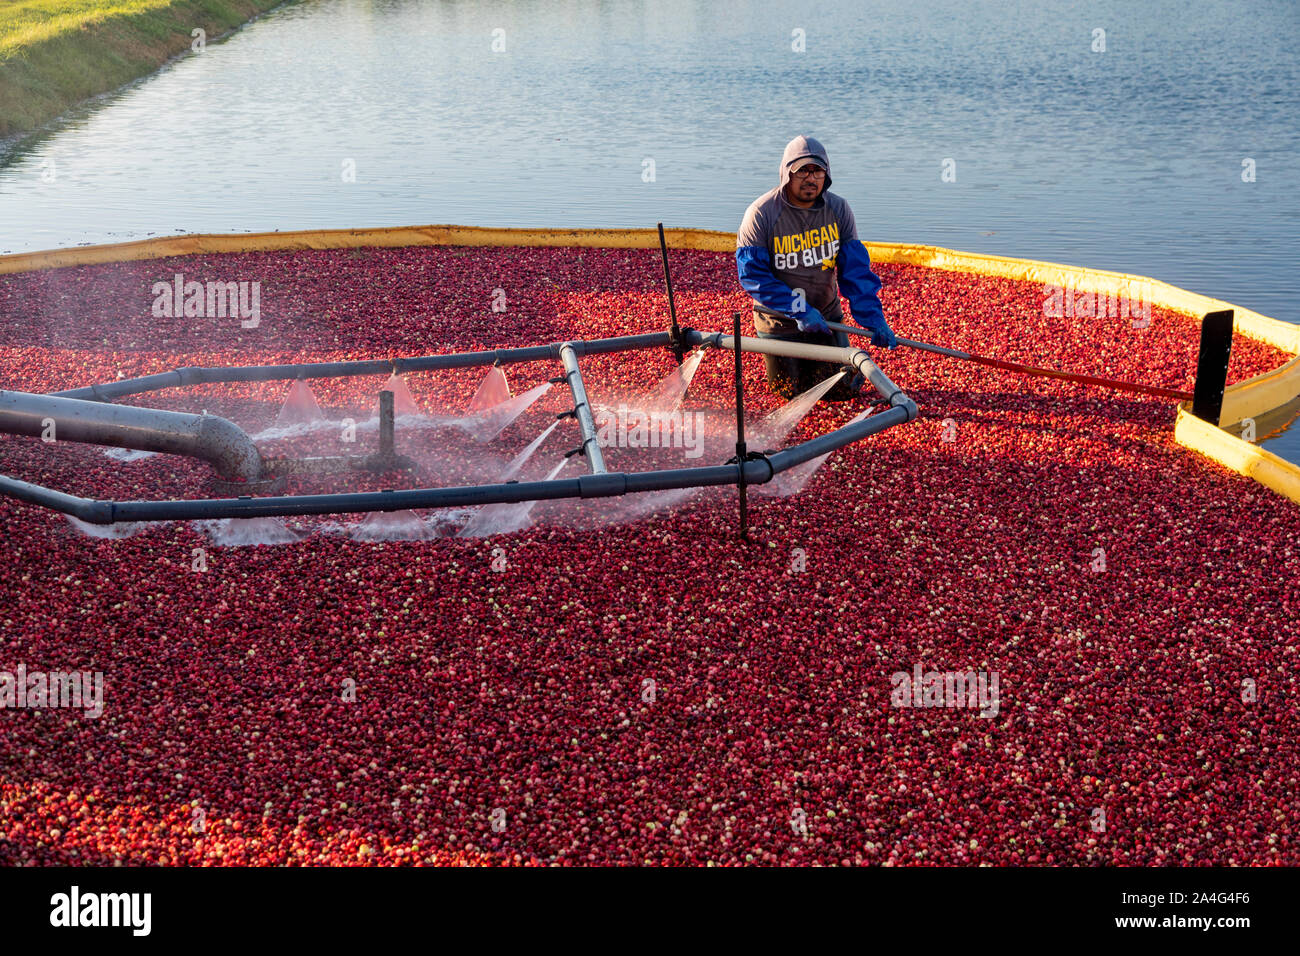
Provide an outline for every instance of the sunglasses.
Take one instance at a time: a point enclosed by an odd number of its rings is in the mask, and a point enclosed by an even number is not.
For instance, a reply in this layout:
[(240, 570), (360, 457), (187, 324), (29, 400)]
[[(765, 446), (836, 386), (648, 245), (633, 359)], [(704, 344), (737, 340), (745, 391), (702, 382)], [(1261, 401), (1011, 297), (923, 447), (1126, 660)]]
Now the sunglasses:
[(826, 174), (825, 170), (820, 167), (810, 164), (796, 171), (794, 175), (800, 178), (806, 179), (813, 178), (824, 178)]

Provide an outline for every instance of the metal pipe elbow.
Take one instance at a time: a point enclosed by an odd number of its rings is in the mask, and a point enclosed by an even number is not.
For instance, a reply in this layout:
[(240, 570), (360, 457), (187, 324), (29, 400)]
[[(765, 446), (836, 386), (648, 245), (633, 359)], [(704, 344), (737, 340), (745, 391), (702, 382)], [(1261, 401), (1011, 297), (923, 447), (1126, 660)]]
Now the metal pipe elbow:
[(891, 406), (896, 407), (902, 407), (907, 411), (907, 422), (915, 420), (919, 414), (919, 409), (915, 402), (908, 396), (900, 392), (891, 399)]
[(205, 415), (201, 420), (195, 445), (195, 454), (210, 463), (222, 478), (249, 481), (260, 481), (264, 476), (264, 468), (261, 454), (247, 434), (231, 421), (221, 417)]

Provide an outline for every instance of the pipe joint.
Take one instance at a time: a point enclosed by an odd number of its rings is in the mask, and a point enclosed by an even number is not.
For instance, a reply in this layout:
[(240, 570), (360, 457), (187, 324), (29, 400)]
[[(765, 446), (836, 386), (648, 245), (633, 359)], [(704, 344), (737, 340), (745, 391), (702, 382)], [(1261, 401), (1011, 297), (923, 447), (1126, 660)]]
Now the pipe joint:
[(229, 420), (216, 416), (206, 415), (199, 418), (197, 449), (196, 453), (208, 459), (222, 478), (235, 479), (251, 482), (260, 480), (265, 476), (261, 455), (243, 430)]
[(577, 480), (581, 498), (588, 498), (617, 496), (627, 493), (627, 476), (622, 473), (610, 473), (604, 472), (580, 476)]
[[(763, 484), (768, 482), (776, 475), (776, 470), (766, 452), (750, 451), (745, 454), (743, 466), (738, 477), (743, 478), (744, 484)], [(725, 463), (731, 465), (739, 464), (738, 457), (734, 456)]]
[(908, 396), (900, 390), (891, 395), (889, 400), (891, 407), (902, 407), (907, 413), (906, 421), (910, 421), (915, 420), (919, 413), (916, 403)]

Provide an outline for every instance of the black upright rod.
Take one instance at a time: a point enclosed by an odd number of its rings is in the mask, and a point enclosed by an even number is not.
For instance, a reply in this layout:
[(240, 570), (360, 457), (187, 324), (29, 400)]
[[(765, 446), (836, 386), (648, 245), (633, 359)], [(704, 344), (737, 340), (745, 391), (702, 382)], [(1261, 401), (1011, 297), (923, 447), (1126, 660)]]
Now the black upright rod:
[(379, 448), (378, 453), (381, 458), (391, 460), (395, 455), (395, 412), (394, 393), (390, 390), (385, 389), (380, 392), (379, 411)]
[(741, 312), (733, 312), (733, 332), (735, 343), (734, 354), (736, 413), (736, 460), (740, 467), (738, 486), (739, 495), (740, 533), (742, 539), (747, 539), (747, 529), (748, 525), (746, 481), (744, 471), (744, 464), (748, 455), (744, 432), (744, 414), (742, 368), (742, 350), (739, 346), (741, 335)]
[(683, 362), (684, 352), (681, 340), (681, 330), (678, 323), (675, 307), (675, 300), (671, 280), (666, 240), (662, 221), (658, 222), (658, 231), (664, 275), (669, 304), (671, 321), (670, 332), (672, 339), (672, 349), (679, 365)]

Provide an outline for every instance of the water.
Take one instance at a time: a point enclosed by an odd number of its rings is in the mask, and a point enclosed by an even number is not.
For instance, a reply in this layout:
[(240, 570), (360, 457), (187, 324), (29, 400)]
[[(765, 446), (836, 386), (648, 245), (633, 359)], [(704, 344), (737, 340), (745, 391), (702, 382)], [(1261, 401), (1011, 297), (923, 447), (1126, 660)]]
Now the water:
[[(410, 392), (404, 377), (393, 373), (380, 389), (379, 392), (390, 391), (394, 396), (394, 416), (421, 415), (420, 410)], [(378, 405), (378, 399), (376, 399), (376, 408)]]
[[(661, 420), (671, 418), (680, 407), (705, 354), (706, 349), (697, 349), (649, 390), (639, 392), (631, 389), (599, 387), (589, 381), (585, 382), (598, 435), (617, 427), (618, 421), (653, 416)], [(597, 391), (606, 393), (603, 399), (593, 396)]]
[(171, 522), (117, 522), (106, 525), (100, 525), (87, 522), (70, 515), (64, 514), (65, 518), (72, 527), (86, 536), (91, 538), (111, 540), (118, 540), (128, 538), (147, 530), (152, 527), (168, 526)]
[(645, 399), (644, 406), (647, 411), (670, 414), (679, 408), (705, 354), (705, 350), (697, 349), (666, 377), (659, 384)]
[(523, 467), (557, 427), (561, 423), (557, 420), (551, 424), (509, 462), (500, 478), (501, 482), (510, 481), (521, 471)]
[(839, 383), (845, 373), (841, 372), (826, 379), (799, 395), (768, 415), (752, 428), (752, 443), (754, 447), (774, 449), (779, 447), (790, 433), (807, 415), (815, 404), (832, 388)]
[[(714, 2), (512, 4), (407, 0), (318, 0), (277, 9), (228, 39), (94, 104), (0, 154), (0, 253), (181, 233), (451, 223), (497, 226), (686, 226), (735, 230), (749, 201), (774, 184), (782, 145), (799, 131), (815, 134), (829, 147), (835, 190), (853, 204), (861, 234), (872, 240), (924, 243), (1150, 275), (1291, 322), (1300, 321), (1294, 278), (1300, 237), (1300, 123), (1300, 3), (1282, 0), (1078, 4), (1063, 0), (829, 0), (821, 4)], [(1271, 449), (1300, 461), (1300, 427), (1266, 442)], [(956, 182), (941, 182), (942, 163), (956, 162)], [(495, 28), (504, 29), (505, 51), (491, 52)], [(1105, 29), (1106, 52), (1092, 51), (1097, 28)], [(806, 52), (791, 50), (795, 29), (806, 35)], [(1246, 159), (1254, 161), (1256, 181), (1241, 181)]]
[(455, 424), (480, 443), (487, 443), (493, 441), (506, 427), (551, 389), (551, 382), (545, 382), (521, 394), (492, 405), (476, 409), (477, 394), (464, 418), (447, 420), (449, 424)]
[(504, 371), (499, 367), (493, 366), (486, 374), (468, 404), (463, 417), (447, 420), (448, 424), (456, 425), (481, 443), (489, 443), (551, 388), (550, 382), (543, 383), (518, 396), (513, 396)]
[[(831, 452), (816, 457), (777, 475), (769, 482), (751, 487), (753, 492), (761, 496), (783, 497), (798, 494), (829, 457), (835, 453)], [(872, 415), (876, 409), (868, 408), (846, 423), (844, 427), (855, 424)]]
[(352, 540), (370, 542), (397, 540), (429, 540), (437, 535), (419, 515), (409, 509), (392, 512), (372, 512), (365, 516), (350, 533)]
[(104, 454), (108, 457), (123, 463), (130, 463), (140, 461), (154, 456), (159, 453), (149, 451), (111, 447), (104, 449)]
[[(511, 533), (528, 527), (532, 522), (531, 513), (538, 503), (536, 500), (514, 503), (499, 503), (484, 505), (470, 520), (460, 532), (459, 537), (489, 537), (493, 535)], [(563, 458), (541, 480), (547, 481), (554, 480), (571, 459)]]
[(299, 534), (289, 529), (280, 517), (258, 517), (254, 518), (238, 518), (195, 521), (194, 525), (205, 531), (215, 545), (227, 547), (270, 546), (294, 543), (302, 539)]
[(298, 426), (313, 426), (325, 422), (325, 417), (313, 392), (304, 380), (295, 380), (291, 386), (288, 394), (278, 414), (273, 427), (277, 429), (286, 429)]
[(511, 391), (506, 377), (502, 369), (494, 366), (487, 373), (471, 399), (466, 409), (467, 414), (471, 414), (484, 411), (507, 401), (511, 398)]

